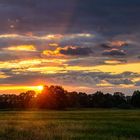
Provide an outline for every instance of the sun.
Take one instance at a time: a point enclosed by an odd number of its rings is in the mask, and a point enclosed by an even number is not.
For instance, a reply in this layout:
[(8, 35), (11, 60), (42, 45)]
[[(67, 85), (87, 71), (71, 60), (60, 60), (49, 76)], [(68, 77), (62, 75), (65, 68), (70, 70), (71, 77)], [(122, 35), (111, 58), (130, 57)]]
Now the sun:
[(44, 87), (45, 86), (39, 85), (41, 86), (37, 86), (36, 89), (40, 91), (42, 91)]

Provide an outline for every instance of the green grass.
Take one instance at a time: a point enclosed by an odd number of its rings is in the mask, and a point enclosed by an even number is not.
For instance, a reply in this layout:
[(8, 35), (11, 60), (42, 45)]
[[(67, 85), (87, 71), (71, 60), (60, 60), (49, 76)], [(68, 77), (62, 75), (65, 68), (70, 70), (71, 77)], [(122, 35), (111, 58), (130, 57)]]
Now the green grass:
[(0, 111), (0, 140), (140, 140), (140, 110), (105, 110), (101, 109), (97, 110), (91, 110), (84, 110), (78, 111), (79, 110), (69, 111)]

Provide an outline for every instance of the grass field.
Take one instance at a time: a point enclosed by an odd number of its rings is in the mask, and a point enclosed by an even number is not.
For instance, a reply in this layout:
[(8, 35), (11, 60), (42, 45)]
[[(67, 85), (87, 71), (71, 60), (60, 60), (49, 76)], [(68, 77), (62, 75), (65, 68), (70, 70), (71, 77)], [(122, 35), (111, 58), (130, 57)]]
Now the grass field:
[(0, 140), (62, 140), (117, 140), (140, 140), (140, 110), (105, 110), (99, 109), (101, 110), (97, 110), (65, 111), (0, 111)]

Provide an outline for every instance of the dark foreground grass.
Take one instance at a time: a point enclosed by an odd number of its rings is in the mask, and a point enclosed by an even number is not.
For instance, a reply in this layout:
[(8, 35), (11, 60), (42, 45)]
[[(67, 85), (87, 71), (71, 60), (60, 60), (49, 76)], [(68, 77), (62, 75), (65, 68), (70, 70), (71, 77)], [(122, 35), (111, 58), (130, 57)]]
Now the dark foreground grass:
[(0, 140), (62, 140), (116, 140), (140, 140), (140, 110), (84, 110), (78, 111), (73, 111), (0, 111)]

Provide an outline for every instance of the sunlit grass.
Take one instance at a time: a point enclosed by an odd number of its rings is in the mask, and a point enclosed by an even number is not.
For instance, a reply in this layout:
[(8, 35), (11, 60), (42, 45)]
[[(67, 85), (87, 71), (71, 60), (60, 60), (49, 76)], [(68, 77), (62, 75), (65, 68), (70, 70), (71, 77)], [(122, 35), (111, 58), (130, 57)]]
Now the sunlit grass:
[(140, 140), (140, 111), (136, 110), (84, 110), (78, 111), (73, 111), (0, 111), (0, 140)]

